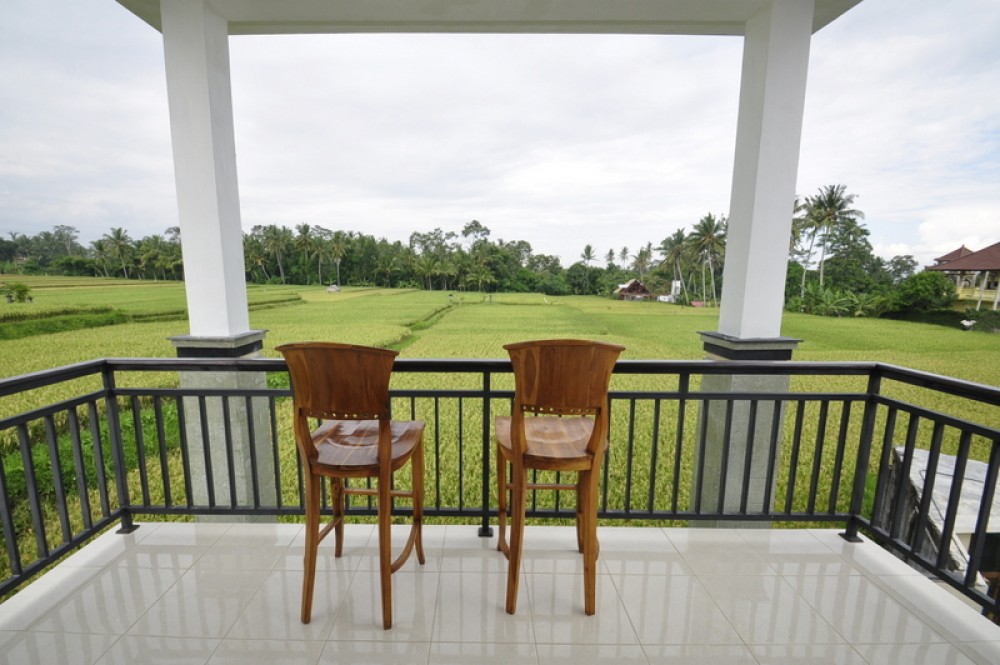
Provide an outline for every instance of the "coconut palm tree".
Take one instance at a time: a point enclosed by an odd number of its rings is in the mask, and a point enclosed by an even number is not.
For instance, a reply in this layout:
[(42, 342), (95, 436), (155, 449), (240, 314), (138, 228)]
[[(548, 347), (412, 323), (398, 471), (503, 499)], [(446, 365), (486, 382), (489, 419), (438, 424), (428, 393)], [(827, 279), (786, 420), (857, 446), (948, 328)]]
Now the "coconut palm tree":
[(829, 241), (837, 226), (847, 222), (855, 222), (864, 219), (864, 214), (852, 207), (857, 196), (846, 192), (846, 185), (839, 184), (821, 187), (818, 194), (806, 199), (807, 215), (810, 219), (810, 226), (814, 235), (818, 234), (821, 242), (820, 273), (819, 285), (823, 286), (824, 276), (824, 267)]
[(133, 250), (133, 242), (125, 230), (119, 227), (111, 228), (111, 233), (103, 235), (103, 239), (107, 244), (107, 250), (110, 256), (118, 260), (120, 264), (125, 278), (129, 278), (127, 267), (127, 262), (130, 257)]
[(657, 249), (662, 258), (661, 263), (669, 266), (672, 272), (674, 282), (680, 282), (683, 293), (687, 293), (686, 286), (683, 277), (682, 264), (687, 252), (687, 239), (682, 229), (678, 229), (673, 234), (662, 241)]
[[(720, 264), (725, 251), (726, 221), (724, 217), (717, 218), (711, 212), (700, 219), (688, 237), (688, 241), (695, 254), (701, 257), (702, 261), (703, 282), (704, 282), (704, 270), (707, 265), (712, 287), (711, 298), (713, 303), (717, 302), (717, 292), (715, 280), (715, 268)], [(703, 283), (703, 296), (707, 298), (705, 287)]]

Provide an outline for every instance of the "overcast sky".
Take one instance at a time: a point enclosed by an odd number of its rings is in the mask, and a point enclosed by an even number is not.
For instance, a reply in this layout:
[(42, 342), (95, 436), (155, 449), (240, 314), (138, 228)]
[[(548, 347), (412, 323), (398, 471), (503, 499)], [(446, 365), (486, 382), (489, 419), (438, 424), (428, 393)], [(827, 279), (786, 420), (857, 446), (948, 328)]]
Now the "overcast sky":
[[(412, 231), (458, 231), (474, 218), (492, 230), (492, 239), (527, 240), (536, 253), (557, 254), (568, 267), (590, 243), (598, 256), (659, 242), (677, 229), (689, 230), (704, 213), (728, 214), (733, 161), (742, 39), (709, 37), (406, 35), (322, 35), (230, 38), (242, 225), (307, 223), (405, 241)], [(998, 0), (867, 0), (813, 37), (797, 193), (809, 196), (825, 185), (843, 183), (856, 197), (878, 255), (912, 254), (923, 264), (963, 244), (977, 250), (1000, 240), (1000, 5)], [(112, 0), (0, 0), (0, 233), (36, 234), (61, 223), (77, 227), (84, 245), (120, 225), (136, 240), (178, 224), (161, 36)]]

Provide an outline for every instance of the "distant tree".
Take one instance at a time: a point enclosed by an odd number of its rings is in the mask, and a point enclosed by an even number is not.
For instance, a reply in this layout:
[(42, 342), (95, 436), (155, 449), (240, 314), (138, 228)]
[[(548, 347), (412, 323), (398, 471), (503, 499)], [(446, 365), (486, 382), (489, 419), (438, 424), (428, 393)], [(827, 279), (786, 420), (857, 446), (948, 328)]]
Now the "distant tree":
[(133, 251), (133, 247), (132, 240), (123, 228), (117, 227), (111, 229), (111, 233), (103, 235), (103, 240), (106, 241), (108, 254), (120, 264), (124, 278), (129, 278), (127, 266)]
[(957, 299), (957, 292), (955, 284), (941, 272), (933, 271), (925, 271), (903, 279), (893, 290), (892, 297), (892, 310), (898, 312), (913, 311), (924, 312), (950, 308)]
[(822, 287), (824, 283), (825, 261), (829, 248), (829, 241), (836, 232), (839, 226), (846, 223), (854, 223), (864, 219), (864, 213), (853, 208), (856, 195), (847, 193), (845, 185), (839, 184), (822, 187), (817, 195), (805, 198), (806, 214), (808, 219), (807, 228), (813, 236), (819, 235), (821, 242), (821, 249), (819, 282)]
[(897, 284), (903, 280), (915, 274), (918, 264), (912, 255), (895, 256), (887, 263), (887, 269), (892, 279), (893, 283)]

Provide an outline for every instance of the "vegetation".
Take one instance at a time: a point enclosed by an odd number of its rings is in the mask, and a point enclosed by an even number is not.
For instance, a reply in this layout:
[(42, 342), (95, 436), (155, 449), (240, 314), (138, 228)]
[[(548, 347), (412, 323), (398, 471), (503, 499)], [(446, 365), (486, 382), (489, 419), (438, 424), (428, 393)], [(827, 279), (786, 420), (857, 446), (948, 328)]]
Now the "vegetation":
[[(718, 304), (725, 258), (727, 218), (708, 213), (693, 224), (689, 232), (679, 228), (655, 245), (649, 241), (633, 252), (628, 247), (610, 248), (603, 255), (590, 243), (584, 244), (579, 261), (564, 269), (558, 257), (534, 253), (528, 241), (493, 239), (489, 227), (474, 219), (457, 232), (436, 228), (428, 232), (413, 231), (405, 244), (344, 229), (335, 230), (304, 223), (291, 228), (274, 225), (254, 226), (243, 238), (246, 278), (249, 284), (358, 286), (452, 291), (462, 293), (542, 293), (550, 296), (609, 295), (621, 284), (635, 278), (643, 281), (653, 294), (673, 294), (677, 302)], [(795, 203), (785, 294), (787, 310), (828, 316), (913, 318), (914, 314), (950, 309), (956, 293), (939, 274), (916, 274), (917, 264), (912, 256), (897, 256), (887, 261), (874, 255), (857, 198), (844, 184), (829, 185)], [(179, 228), (134, 241), (124, 228), (114, 228), (84, 248), (74, 227), (61, 225), (33, 237), (11, 232), (9, 240), (0, 239), (0, 271), (24, 276), (53, 275), (176, 281), (183, 278)]]
[[(588, 296), (557, 297), (522, 293), (445, 293), (423, 289), (349, 288), (331, 294), (322, 287), (250, 286), (251, 326), (268, 330), (265, 354), (276, 358), (275, 345), (298, 340), (329, 340), (398, 348), (406, 357), (501, 357), (503, 343), (534, 337), (583, 337), (621, 342), (627, 346), (624, 358), (700, 359), (704, 354), (697, 331), (717, 328), (717, 308), (688, 308), (653, 302), (623, 302)], [(99, 279), (29, 278), (37, 299), (33, 306), (14, 306), (23, 321), (39, 320), (37, 312), (49, 312), (52, 318), (115, 311), (129, 314), (125, 325), (35, 334), (5, 341), (2, 375), (16, 375), (106, 356), (174, 356), (168, 336), (184, 333), (185, 325), (175, 312), (183, 311), (184, 294), (178, 283)], [(995, 383), (994, 369), (1000, 360), (1000, 349), (989, 336), (900, 321), (844, 318), (829, 319), (798, 313), (786, 313), (782, 334), (805, 340), (795, 355), (800, 360), (879, 360), (985, 383)], [(160, 421), (154, 409), (122, 399), (122, 423), (129, 491), (162, 496), (160, 464), (167, 465), (175, 500), (183, 502), (183, 463), (179, 446), (180, 426), (175, 403), (165, 400)], [(481, 426), (475, 405), (444, 402), (438, 415), (429, 401), (417, 401), (417, 416), (435, 424), (427, 439), (439, 442), (440, 455), (428, 458), (428, 478), (442, 478), (434, 490), (447, 505), (457, 505), (459, 494), (469, 506), (477, 501), (480, 446), (459, 447), (457, 428), (464, 426), (467, 438)], [(639, 403), (634, 414), (636, 436), (632, 440), (628, 408), (613, 413), (615, 437), (608, 469), (609, 497), (618, 502), (630, 470), (625, 457), (632, 454), (636, 468), (652, 463), (649, 439), (657, 424), (662, 458), (669, 459), (676, 414), (668, 408), (655, 418), (650, 404)], [(11, 429), (0, 440), (0, 453), (23, 555), (30, 560), (34, 548), (22, 452)], [(75, 383), (11, 396), (0, 401), (0, 419), (94, 389)], [(58, 497), (51, 452), (45, 444), (31, 448), (36, 480), (44, 502)], [(62, 420), (54, 421), (59, 433), (56, 447), (65, 494), (75, 496), (77, 480), (73, 449)], [(113, 473), (108, 432), (102, 428), (103, 456), (85, 455), (80, 480), (92, 488), (104, 472)], [(294, 470), (296, 463), (287, 400), (277, 405), (282, 469)], [(420, 374), (394, 377), (396, 387), (463, 388), (461, 376)], [(170, 385), (175, 375), (123, 374), (116, 377), (120, 386)], [(617, 376), (615, 389), (662, 389), (662, 377)], [(657, 471), (655, 493), (659, 508), (670, 499), (674, 471), (665, 467)], [(841, 386), (842, 379), (816, 376), (808, 386), (824, 390), (857, 390), (858, 386)], [(295, 472), (287, 471), (282, 489), (287, 504), (298, 501)], [(46, 527), (55, 543), (62, 537), (56, 511), (46, 509)], [(802, 460), (809, 459), (816, 418), (806, 418)], [(988, 426), (1000, 426), (996, 409), (966, 415)], [(694, 447), (687, 440), (680, 473), (691, 474)], [(688, 437), (696, 436), (697, 403), (688, 404)], [(83, 295), (95, 304), (90, 310), (74, 311), (67, 304)], [(796, 507), (807, 505), (808, 485), (800, 482), (795, 491)], [(79, 434), (85, 450), (95, 445), (91, 428), (84, 426)], [(647, 493), (649, 479), (633, 480), (631, 488), (636, 496)], [(163, 456), (150, 453), (161, 429), (165, 437)], [(678, 483), (680, 502), (686, 502), (691, 483)], [(141, 452), (133, 428), (142, 428), (146, 449)], [(509, 376), (496, 376), (494, 387), (510, 387)], [(465, 475), (459, 479), (455, 456), (462, 457)], [(76, 530), (81, 510), (75, 505), (70, 512)], [(949, 413), (950, 405), (926, 404), (930, 408)], [(824, 471), (833, 465), (829, 452), (822, 460)], [(97, 494), (90, 496), (92, 509), (100, 504)], [(781, 473), (787, 475), (788, 459), (782, 458)], [(138, 469), (143, 463), (147, 478), (141, 481)], [(778, 487), (787, 487), (787, 476), (781, 476)], [(831, 408), (831, 423), (838, 417), (835, 406)], [(706, 284), (711, 282), (706, 260)]]

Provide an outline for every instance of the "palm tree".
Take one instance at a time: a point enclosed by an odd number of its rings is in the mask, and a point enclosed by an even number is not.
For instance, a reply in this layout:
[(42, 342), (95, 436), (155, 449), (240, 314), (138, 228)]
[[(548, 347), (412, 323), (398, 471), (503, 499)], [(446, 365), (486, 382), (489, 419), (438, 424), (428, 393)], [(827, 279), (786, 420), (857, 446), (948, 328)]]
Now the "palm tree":
[(310, 272), (308, 264), (313, 255), (316, 239), (312, 231), (312, 227), (308, 224), (303, 223), (296, 226), (297, 235), (294, 240), (294, 244), (299, 253), (299, 266), (302, 276), (303, 281), (308, 281), (306, 275)]
[(686, 294), (686, 287), (683, 278), (681, 263), (685, 256), (687, 247), (687, 239), (682, 229), (678, 229), (670, 236), (664, 239), (660, 244), (657, 250), (662, 256), (661, 264), (666, 264), (671, 268), (674, 282), (680, 282), (682, 291)]
[(110, 234), (105, 234), (103, 237), (107, 244), (107, 250), (110, 256), (117, 259), (120, 264), (125, 278), (128, 278), (127, 261), (133, 249), (133, 242), (125, 230), (119, 227), (111, 228)]
[(857, 195), (846, 193), (846, 185), (839, 184), (822, 187), (817, 195), (806, 198), (807, 217), (809, 217), (813, 235), (819, 234), (821, 242), (820, 273), (819, 285), (823, 286), (824, 276), (824, 266), (829, 240), (837, 226), (847, 222), (856, 222), (865, 218), (861, 211), (852, 208)]
[(336, 231), (333, 237), (330, 254), (334, 261), (336, 266), (337, 281), (336, 282), (337, 286), (341, 286), (340, 269), (341, 261), (346, 256), (347, 250), (347, 243), (346, 239), (341, 231)]
[(274, 225), (270, 225), (264, 228), (263, 239), (264, 248), (267, 253), (274, 256), (278, 265), (280, 278), (283, 284), (285, 281), (285, 274), (282, 260), (286, 250), (287, 235), (291, 235), (286, 228)]
[(620, 251), (618, 256), (621, 263), (623, 267), (628, 265), (628, 260), (630, 256), (629, 251), (627, 246), (623, 246)]
[(718, 265), (725, 252), (726, 221), (724, 217), (717, 218), (710, 212), (701, 218), (687, 238), (693, 251), (702, 258), (702, 269), (703, 277), (702, 296), (707, 298), (704, 283), (704, 267), (708, 267), (712, 288), (712, 302), (717, 303), (717, 292), (714, 274), (716, 265)]
[(596, 259), (593, 248), (590, 244), (586, 244), (580, 258), (584, 261), (587, 268), (585, 275), (585, 282), (586, 288), (589, 294), (589, 276), (590, 278), (589, 270), (590, 264)]
[(605, 258), (606, 260), (608, 270), (615, 267), (615, 261), (616, 255), (614, 249), (609, 249), (609, 250)]
[(645, 273), (651, 263), (653, 250), (651, 241), (644, 247), (640, 248), (636, 255), (633, 256), (633, 267), (639, 274), (640, 281), (643, 281), (645, 277)]

